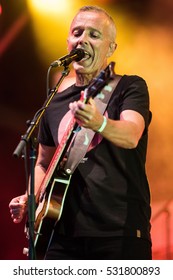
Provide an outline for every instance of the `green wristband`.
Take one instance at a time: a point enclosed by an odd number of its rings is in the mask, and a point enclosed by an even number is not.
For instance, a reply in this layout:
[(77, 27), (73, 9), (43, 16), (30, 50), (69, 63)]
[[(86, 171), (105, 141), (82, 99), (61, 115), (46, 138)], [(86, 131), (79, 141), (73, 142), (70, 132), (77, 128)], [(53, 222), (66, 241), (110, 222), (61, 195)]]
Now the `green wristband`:
[(107, 119), (104, 115), (103, 117), (103, 121), (101, 127), (96, 131), (100, 133), (101, 132), (104, 130), (107, 124)]

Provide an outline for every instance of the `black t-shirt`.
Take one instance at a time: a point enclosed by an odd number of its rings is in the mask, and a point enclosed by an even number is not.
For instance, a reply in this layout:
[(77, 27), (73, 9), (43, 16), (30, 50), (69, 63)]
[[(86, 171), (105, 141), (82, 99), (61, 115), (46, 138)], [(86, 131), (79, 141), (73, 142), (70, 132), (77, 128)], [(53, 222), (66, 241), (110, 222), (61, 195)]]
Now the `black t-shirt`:
[[(150, 239), (150, 217), (151, 213), (150, 206), (150, 193), (145, 168), (148, 132), (148, 126), (150, 121), (149, 100), (149, 96), (147, 86), (144, 80), (137, 76), (130, 76), (124, 75), (118, 85), (111, 98), (106, 112), (109, 118), (115, 120), (119, 120), (121, 111), (129, 109), (137, 111), (142, 115), (145, 121), (145, 130), (136, 148), (132, 149), (125, 149), (116, 146), (96, 133), (93, 142), (93, 148), (88, 151), (84, 160), (79, 165), (72, 176), (65, 200), (64, 207), (61, 219), (57, 224), (56, 230), (61, 234), (72, 236), (136, 236)], [(38, 140), (41, 143), (48, 146), (57, 146), (62, 135), (64, 127), (67, 124), (70, 117), (69, 110), (69, 103), (79, 99), (81, 90), (85, 87), (77, 87), (73, 85), (55, 96), (46, 111), (41, 121)]]

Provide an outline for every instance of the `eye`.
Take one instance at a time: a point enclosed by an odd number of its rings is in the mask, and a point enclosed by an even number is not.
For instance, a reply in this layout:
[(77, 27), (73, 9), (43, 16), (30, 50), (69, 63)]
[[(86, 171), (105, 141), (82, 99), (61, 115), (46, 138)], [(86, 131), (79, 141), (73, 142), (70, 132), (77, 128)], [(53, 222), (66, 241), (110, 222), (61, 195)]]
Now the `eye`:
[(90, 33), (90, 37), (96, 39), (98, 38), (98, 40), (101, 36), (101, 34), (97, 31), (91, 31)]
[(83, 31), (81, 29), (77, 29), (73, 31), (73, 36), (76, 37), (80, 37), (81, 36)]

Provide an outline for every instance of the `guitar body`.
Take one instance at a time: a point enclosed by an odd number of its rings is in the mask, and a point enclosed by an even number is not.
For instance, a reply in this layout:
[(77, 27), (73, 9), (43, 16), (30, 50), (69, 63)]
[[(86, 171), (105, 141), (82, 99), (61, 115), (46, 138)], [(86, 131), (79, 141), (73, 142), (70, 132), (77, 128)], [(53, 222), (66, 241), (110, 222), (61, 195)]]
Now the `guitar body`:
[(36, 215), (34, 228), (35, 230), (35, 236), (34, 245), (37, 259), (44, 259), (45, 254), (50, 241), (50, 238), (52, 234), (53, 229), (55, 225), (59, 220), (61, 216), (65, 198), (70, 182), (71, 176), (66, 175), (62, 176), (57, 176), (57, 178), (54, 178), (52, 183), (48, 187), (36, 210), (35, 217)]

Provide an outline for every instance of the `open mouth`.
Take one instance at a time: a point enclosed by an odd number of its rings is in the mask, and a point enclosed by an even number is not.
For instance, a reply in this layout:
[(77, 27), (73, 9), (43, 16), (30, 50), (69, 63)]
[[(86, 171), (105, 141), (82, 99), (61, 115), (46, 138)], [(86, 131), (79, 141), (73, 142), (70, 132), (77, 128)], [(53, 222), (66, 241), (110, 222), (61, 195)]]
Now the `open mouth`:
[(83, 59), (80, 61), (84, 61), (90, 58), (91, 58), (91, 54), (85, 50), (84, 51), (85, 55)]

